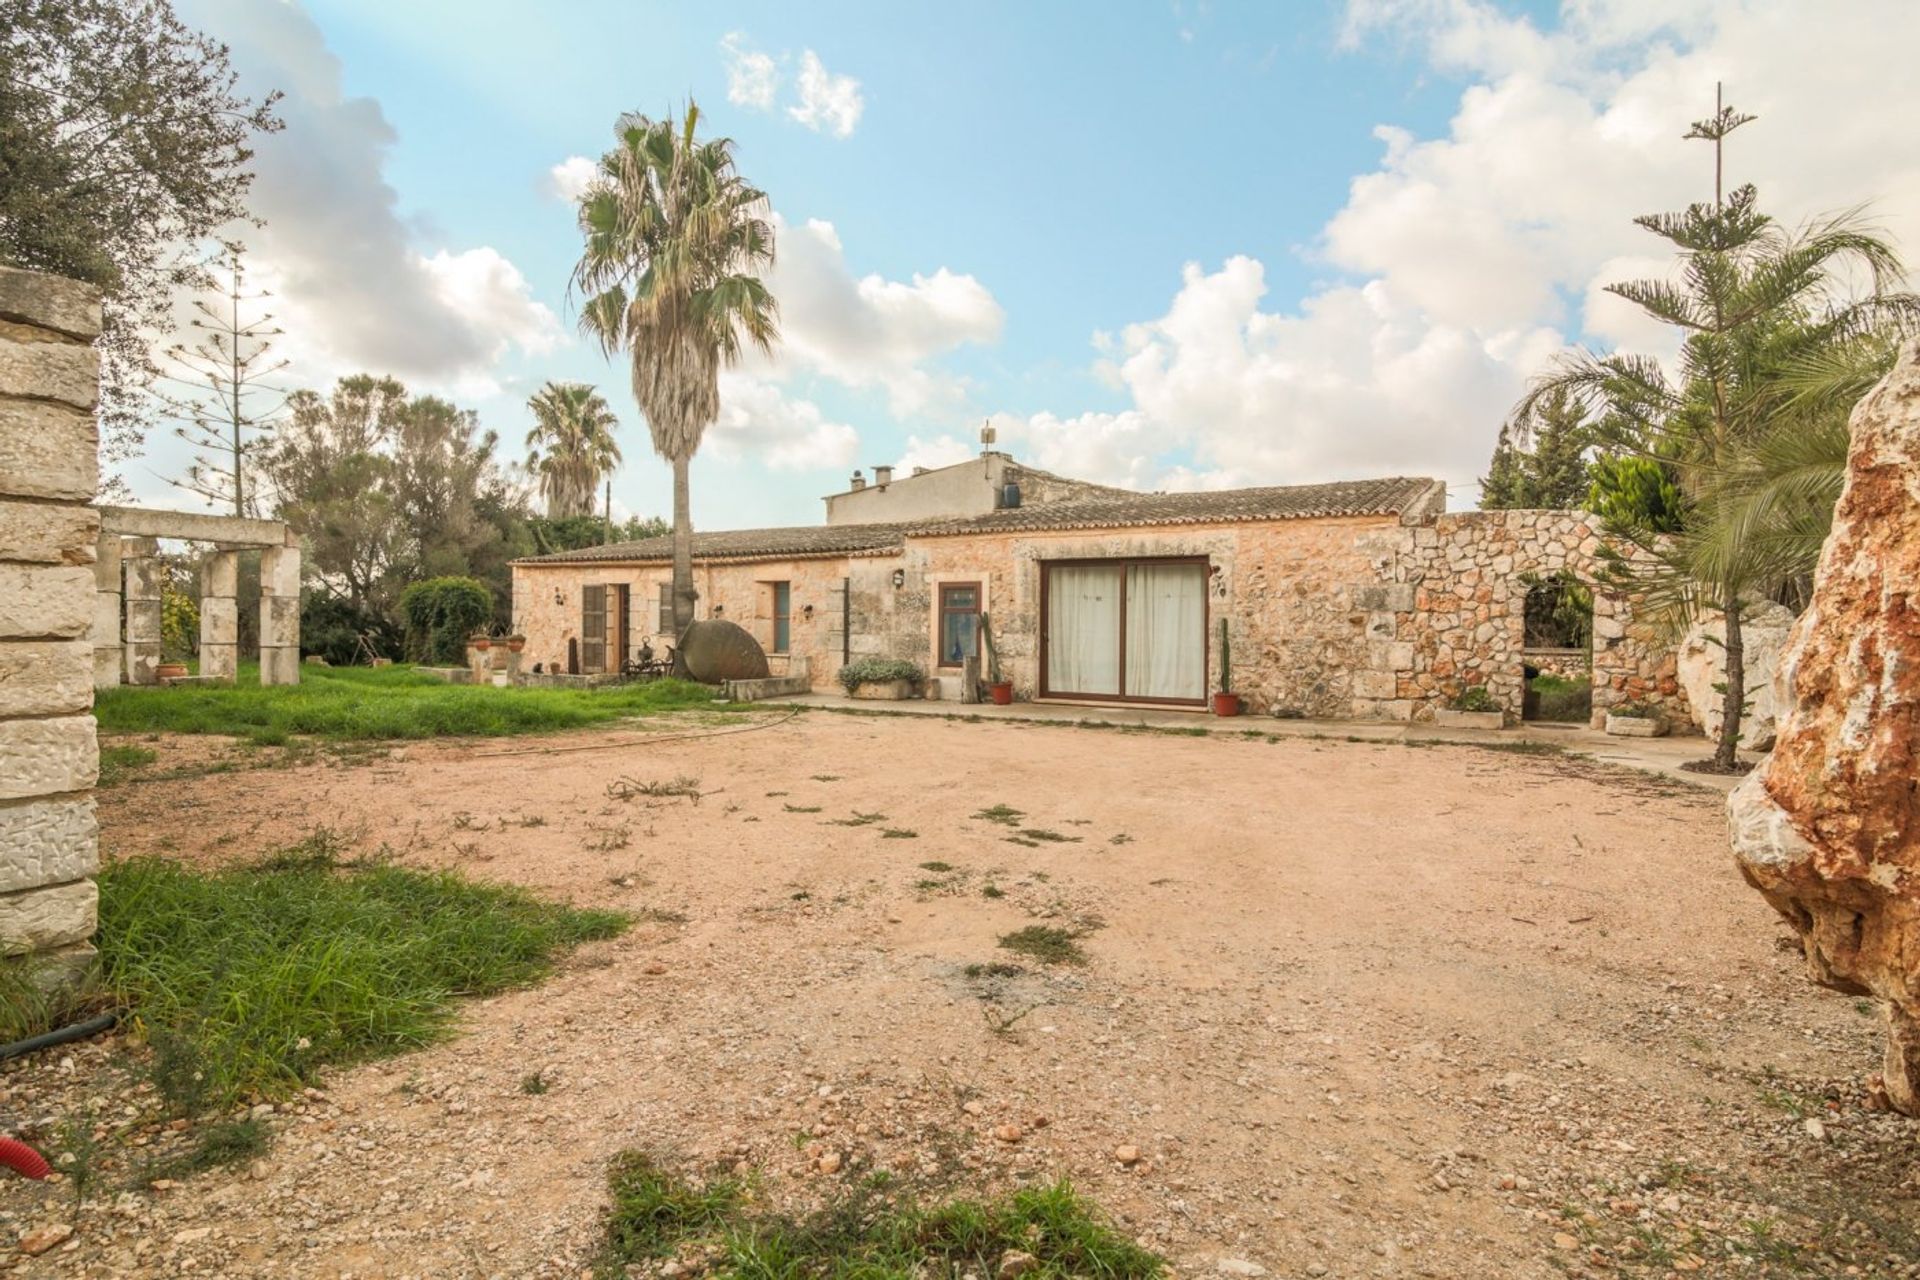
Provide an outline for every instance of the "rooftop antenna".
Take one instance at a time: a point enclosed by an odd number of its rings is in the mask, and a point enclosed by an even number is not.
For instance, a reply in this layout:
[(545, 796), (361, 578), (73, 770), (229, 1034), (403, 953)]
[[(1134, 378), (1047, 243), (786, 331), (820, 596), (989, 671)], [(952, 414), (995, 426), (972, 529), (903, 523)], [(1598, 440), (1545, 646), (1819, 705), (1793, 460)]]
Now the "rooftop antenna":
[(983, 448), (983, 452), (990, 452), (997, 439), (997, 432), (991, 423), (991, 419), (985, 419), (980, 432), (980, 438)]
[(1737, 112), (1724, 103), (1722, 82), (1716, 81), (1716, 108), (1713, 116), (1705, 120), (1694, 122), (1682, 138), (1712, 141), (1714, 148), (1714, 198), (1716, 211), (1723, 205), (1723, 139), (1739, 127), (1756, 119), (1753, 115)]

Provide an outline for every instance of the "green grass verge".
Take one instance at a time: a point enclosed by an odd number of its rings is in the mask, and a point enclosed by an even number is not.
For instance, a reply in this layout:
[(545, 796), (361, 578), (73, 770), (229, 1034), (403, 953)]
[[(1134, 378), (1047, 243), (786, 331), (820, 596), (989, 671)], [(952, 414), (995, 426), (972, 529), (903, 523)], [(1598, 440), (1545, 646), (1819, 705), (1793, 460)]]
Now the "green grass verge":
[(238, 735), (269, 745), (284, 743), (296, 733), (334, 739), (407, 739), (443, 736), (502, 736), (589, 727), (624, 718), (715, 704), (711, 689), (691, 682), (665, 680), (593, 689), (452, 686), (404, 665), (380, 668), (302, 667), (300, 685), (263, 687), (244, 678), (234, 686), (158, 688), (124, 686), (99, 691), (94, 710), (103, 731)]
[(604, 1277), (625, 1276), (629, 1266), (683, 1252), (709, 1258), (706, 1274), (737, 1280), (874, 1280), (923, 1276), (995, 1275), (1006, 1252), (1017, 1251), (1035, 1259), (1023, 1276), (1042, 1280), (1092, 1276), (1108, 1280), (1150, 1280), (1163, 1274), (1164, 1261), (1120, 1234), (1065, 1182), (1019, 1190), (990, 1201), (959, 1199), (929, 1207), (891, 1191), (886, 1175), (874, 1175), (803, 1219), (754, 1206), (748, 1184), (725, 1177), (697, 1185), (668, 1172), (642, 1153), (627, 1152), (616, 1159), (609, 1179), (612, 1203), (597, 1272)]
[(451, 872), (429, 873), (371, 861), (342, 862), (334, 837), (324, 831), (261, 862), (206, 874), (157, 857), (107, 863), (100, 875), (100, 968), (103, 987), (130, 1006), (155, 1048), (155, 1083), (180, 1108), (202, 1110), (252, 1096), (278, 1096), (312, 1079), (317, 1071), (420, 1047), (450, 1032), (457, 997), (487, 994), (538, 980), (566, 948), (619, 933), (628, 921), (620, 912), (578, 910), (537, 899), (517, 888), (471, 882)]

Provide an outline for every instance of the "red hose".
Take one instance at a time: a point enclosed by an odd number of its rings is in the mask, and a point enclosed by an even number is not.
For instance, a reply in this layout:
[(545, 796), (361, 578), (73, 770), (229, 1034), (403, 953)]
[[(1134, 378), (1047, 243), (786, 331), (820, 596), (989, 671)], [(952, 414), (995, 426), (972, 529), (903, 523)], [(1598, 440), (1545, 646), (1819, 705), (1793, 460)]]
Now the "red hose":
[(11, 1168), (25, 1177), (37, 1180), (46, 1178), (52, 1172), (49, 1164), (39, 1153), (29, 1146), (15, 1139), (0, 1137), (0, 1164)]

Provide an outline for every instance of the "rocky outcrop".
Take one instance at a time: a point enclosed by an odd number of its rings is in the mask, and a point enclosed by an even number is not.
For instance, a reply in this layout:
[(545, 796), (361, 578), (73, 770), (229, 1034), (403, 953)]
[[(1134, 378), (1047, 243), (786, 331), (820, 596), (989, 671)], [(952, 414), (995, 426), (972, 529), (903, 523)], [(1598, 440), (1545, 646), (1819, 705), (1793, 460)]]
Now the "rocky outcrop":
[[(1776, 739), (1778, 710), (1775, 681), (1795, 617), (1789, 609), (1771, 601), (1746, 605), (1741, 622), (1746, 711), (1741, 720), (1740, 745), (1753, 750), (1769, 750)], [(1718, 611), (1701, 616), (1688, 631), (1677, 653), (1677, 676), (1696, 724), (1709, 738), (1717, 738), (1721, 728), (1725, 667), (1725, 619)]]
[(1743, 874), (1800, 933), (1812, 978), (1828, 987), (1881, 997), (1889, 1021), (1883, 1084), (1891, 1106), (1920, 1116), (1920, 794), (1915, 761), (1920, 758), (1920, 345), (1908, 344), (1893, 372), (1854, 410), (1848, 480), (1816, 576), (1812, 605), (1793, 628), (1781, 674), (1787, 692), (1774, 753), (1732, 794), (1730, 814), (1732, 844)]

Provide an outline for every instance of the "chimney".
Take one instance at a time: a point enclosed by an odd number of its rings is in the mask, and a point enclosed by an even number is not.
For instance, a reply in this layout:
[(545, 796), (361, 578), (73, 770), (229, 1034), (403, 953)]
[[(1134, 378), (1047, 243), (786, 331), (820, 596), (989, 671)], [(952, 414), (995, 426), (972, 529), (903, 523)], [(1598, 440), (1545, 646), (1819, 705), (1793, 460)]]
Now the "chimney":
[(851, 479), (851, 490), (856, 492), (864, 489), (867, 483), (861, 470), (856, 469), (852, 474)]
[(884, 489), (892, 480), (893, 467), (889, 465), (875, 465), (874, 470), (875, 484)]
[(911, 473), (912, 476), (917, 476), (925, 474), (929, 469), (923, 466), (913, 466)]

